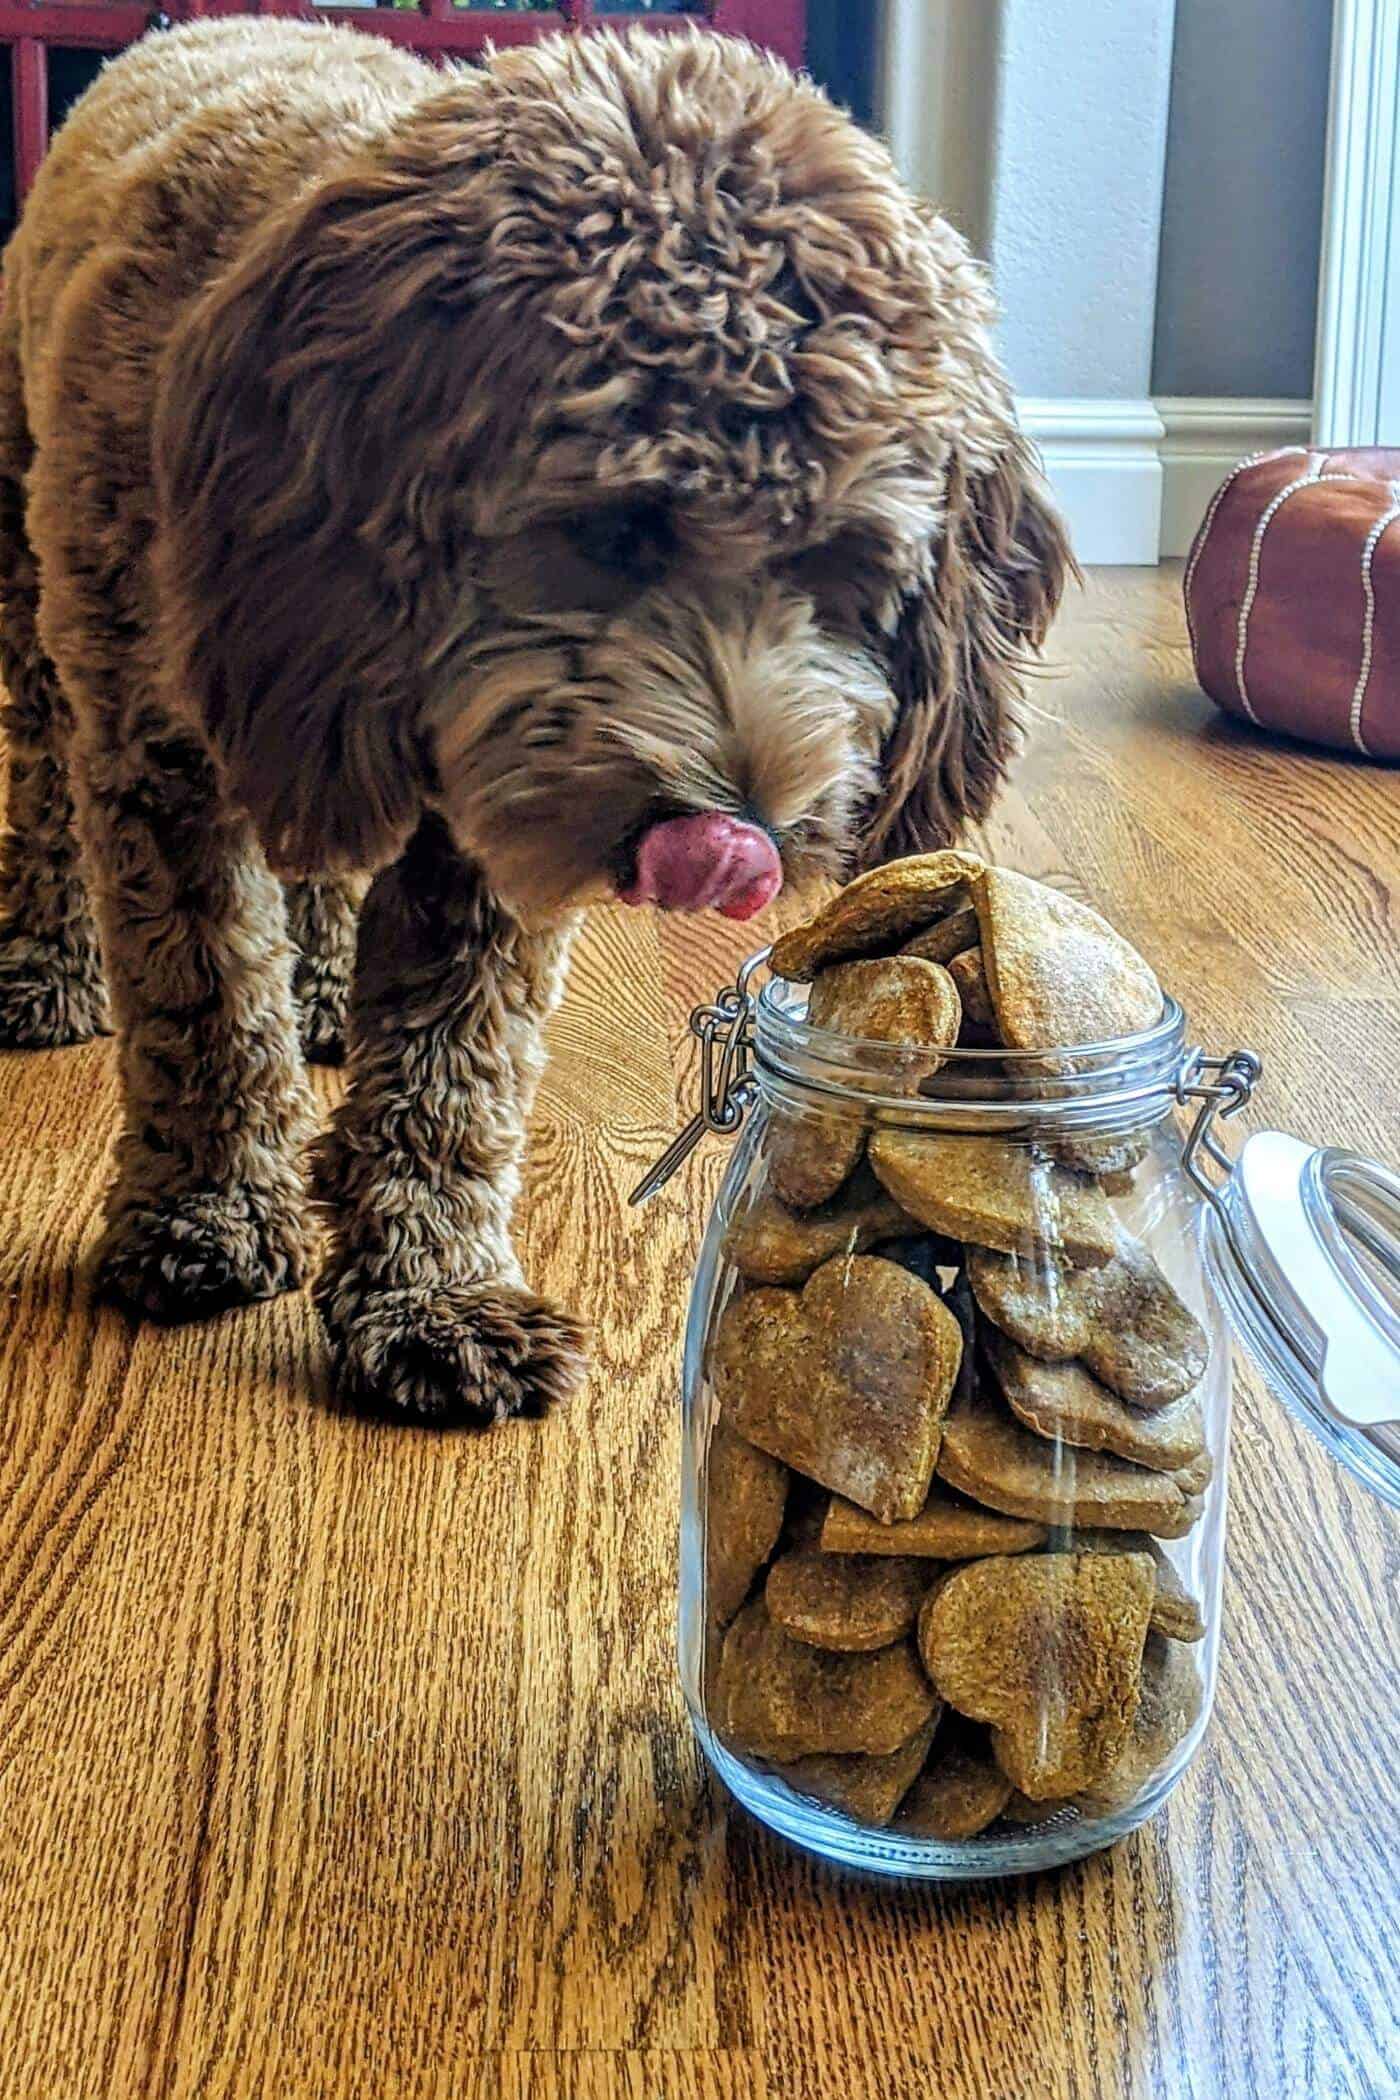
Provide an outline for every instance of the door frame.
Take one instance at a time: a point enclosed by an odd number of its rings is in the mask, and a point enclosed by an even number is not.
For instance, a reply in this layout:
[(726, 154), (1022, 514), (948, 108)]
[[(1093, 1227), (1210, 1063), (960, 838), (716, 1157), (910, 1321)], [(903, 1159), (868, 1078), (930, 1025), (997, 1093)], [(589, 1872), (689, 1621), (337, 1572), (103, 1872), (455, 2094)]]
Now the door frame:
[[(1320, 447), (1400, 445), (1400, 386), (1395, 369), (1400, 360), (1400, 0), (1336, 0), (1334, 27), (1318, 313), (1313, 438)], [(1393, 369), (1386, 387), (1387, 355)]]

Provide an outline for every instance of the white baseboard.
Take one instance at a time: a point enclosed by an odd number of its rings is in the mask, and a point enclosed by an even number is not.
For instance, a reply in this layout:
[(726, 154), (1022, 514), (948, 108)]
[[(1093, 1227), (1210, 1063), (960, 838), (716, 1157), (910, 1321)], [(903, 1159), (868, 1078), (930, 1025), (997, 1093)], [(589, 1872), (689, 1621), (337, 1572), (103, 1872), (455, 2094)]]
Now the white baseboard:
[(1053, 400), (1022, 399), (1017, 403), (1020, 424), (1040, 452), (1047, 479), (1065, 517), (1076, 554), (1083, 563), (1155, 564), (1159, 557), (1162, 486), (1160, 448), (1164, 427), (1153, 402), (1103, 399)]
[(1161, 447), (1163, 490), (1161, 552), (1165, 557), (1186, 555), (1214, 492), (1235, 464), (1251, 455), (1310, 443), (1312, 411), (1308, 401), (1211, 397), (1158, 397), (1156, 406), (1166, 430)]
[(1234, 465), (1251, 454), (1310, 442), (1311, 404), (1305, 401), (1161, 396), (1155, 400), (1021, 399), (1016, 406), (1022, 426), (1039, 450), (1050, 485), (1063, 512), (1079, 559), (1087, 564), (1155, 564), (1159, 558), (1185, 555), (1214, 491)]

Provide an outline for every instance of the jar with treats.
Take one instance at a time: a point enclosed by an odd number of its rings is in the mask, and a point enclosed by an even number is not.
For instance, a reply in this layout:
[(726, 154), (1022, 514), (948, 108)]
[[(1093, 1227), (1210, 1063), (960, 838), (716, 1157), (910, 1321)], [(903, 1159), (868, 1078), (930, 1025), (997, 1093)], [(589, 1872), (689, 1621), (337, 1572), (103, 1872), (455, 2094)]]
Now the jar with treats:
[(1165, 1801), (1210, 1718), (1220, 1631), (1232, 1328), (1286, 1401), (1370, 1487), (1400, 1505), (1400, 1179), (1375, 1164), (1260, 1131), (1231, 1163), (1217, 1128), (1249, 1102), (1260, 1064), (1247, 1050), (1216, 1058), (1188, 1045), (1185, 1015), (1142, 957), (1093, 910), (1026, 877), (951, 850), (873, 870), (764, 952), (692, 1024), (701, 1046), (702, 1110), (635, 1193), (648, 1196), (707, 1130), (739, 1134), (700, 1258), (685, 1343), (680, 1645), (684, 1689), (703, 1751), (736, 1798), (774, 1830), (832, 1859), (892, 1874), (948, 1879), (1018, 1872), (1086, 1855), (1134, 1828)]

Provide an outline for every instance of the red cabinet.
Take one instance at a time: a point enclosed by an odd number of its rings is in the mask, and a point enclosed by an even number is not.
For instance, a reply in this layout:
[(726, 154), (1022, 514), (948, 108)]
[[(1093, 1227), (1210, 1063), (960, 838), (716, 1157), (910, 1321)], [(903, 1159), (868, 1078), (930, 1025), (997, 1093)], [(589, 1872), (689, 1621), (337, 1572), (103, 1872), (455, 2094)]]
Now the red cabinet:
[(208, 15), (256, 13), (344, 23), (364, 33), (382, 36), (434, 58), (471, 57), (489, 40), (499, 44), (527, 41), (566, 25), (584, 31), (594, 26), (636, 21), (662, 32), (682, 21), (698, 18), (719, 29), (746, 36), (798, 65), (803, 57), (806, 0), (664, 0), (657, 6), (642, 0), (559, 0), (559, 5), (462, 6), (451, 0), (419, 0), (419, 5), (313, 6), (302, 0), (171, 0), (157, 10), (125, 0), (0, 0), (0, 45), (11, 46), (15, 195), (22, 200), (46, 147), (49, 127), (48, 52), (55, 45), (110, 52), (137, 40), (155, 21), (170, 22)]

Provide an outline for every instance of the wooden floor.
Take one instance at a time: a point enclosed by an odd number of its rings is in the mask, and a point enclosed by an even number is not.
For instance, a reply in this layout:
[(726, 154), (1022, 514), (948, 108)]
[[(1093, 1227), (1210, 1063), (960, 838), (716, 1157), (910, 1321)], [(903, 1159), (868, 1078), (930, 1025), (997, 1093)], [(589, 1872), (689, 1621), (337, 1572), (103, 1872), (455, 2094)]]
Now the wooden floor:
[[(1238, 1386), (1225, 1661), (1213, 1734), (1164, 1816), (1111, 1855), (1035, 1881), (930, 1892), (860, 1884), (798, 1858), (747, 1823), (698, 1769), (673, 1667), (679, 1336), (700, 1225), (723, 1158), (711, 1148), (645, 1213), (628, 1214), (624, 1194), (690, 1098), (684, 1021), (753, 938), (752, 930), (600, 914), (582, 948), (539, 1111), (522, 1242), (532, 1275), (597, 1320), (596, 1372), (568, 1414), (480, 1439), (377, 1428), (332, 1412), (304, 1298), (168, 1336), (93, 1311), (73, 1273), (93, 1235), (116, 1104), (110, 1047), (0, 1061), (0, 2100), (362, 2100), (816, 2100), (1392, 2100), (1400, 2091), (1400, 1522), (1337, 1473), (1250, 1376)], [(1190, 684), (1175, 571), (1101, 573), (1058, 632), (1062, 674), (1041, 686), (1032, 748), (990, 837), (1003, 858), (1069, 882), (1108, 911), (1156, 963), (1211, 1047), (1256, 1044), (1268, 1066), (1255, 1120), (1400, 1157), (1400, 775), (1269, 745), (1223, 725)]]

